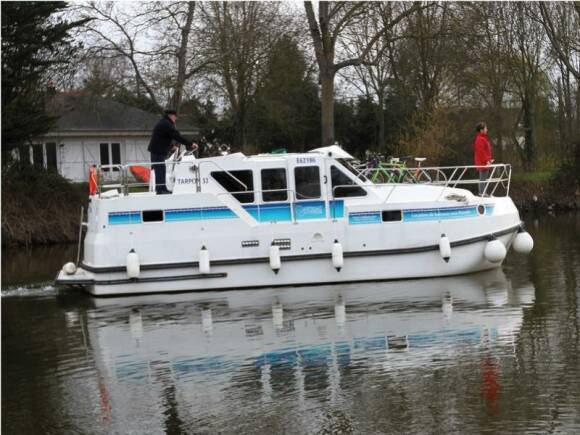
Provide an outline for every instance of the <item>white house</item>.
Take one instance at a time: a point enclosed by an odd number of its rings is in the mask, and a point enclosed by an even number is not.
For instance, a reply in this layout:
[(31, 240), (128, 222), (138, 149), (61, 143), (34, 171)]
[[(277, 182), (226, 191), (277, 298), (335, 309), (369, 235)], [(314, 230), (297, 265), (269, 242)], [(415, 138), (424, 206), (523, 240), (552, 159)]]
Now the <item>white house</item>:
[[(51, 107), (59, 117), (54, 128), (44, 136), (34, 140), (27, 150), (32, 164), (57, 169), (60, 174), (72, 181), (79, 182), (87, 182), (89, 167), (94, 164), (122, 164), (151, 161), (147, 150), (152, 130), (160, 116), (124, 104), (94, 96), (76, 93), (57, 94)], [(198, 129), (180, 118), (177, 122), (177, 128), (184, 137), (192, 139), (198, 135)]]

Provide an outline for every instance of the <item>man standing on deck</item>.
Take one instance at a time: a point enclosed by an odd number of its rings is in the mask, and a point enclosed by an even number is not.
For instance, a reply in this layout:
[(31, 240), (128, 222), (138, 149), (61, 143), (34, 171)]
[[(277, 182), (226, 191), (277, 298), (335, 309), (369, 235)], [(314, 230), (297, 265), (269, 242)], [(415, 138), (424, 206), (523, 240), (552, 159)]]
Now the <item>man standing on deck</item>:
[(167, 109), (163, 117), (158, 121), (153, 130), (148, 150), (151, 154), (151, 161), (155, 175), (156, 191), (157, 194), (166, 194), (170, 193), (166, 186), (166, 170), (165, 161), (170, 151), (174, 153), (178, 147), (171, 142), (181, 143), (193, 151), (197, 150), (198, 146), (195, 142), (189, 141), (183, 137), (175, 127), (175, 123), (177, 119), (177, 112), (172, 109)]

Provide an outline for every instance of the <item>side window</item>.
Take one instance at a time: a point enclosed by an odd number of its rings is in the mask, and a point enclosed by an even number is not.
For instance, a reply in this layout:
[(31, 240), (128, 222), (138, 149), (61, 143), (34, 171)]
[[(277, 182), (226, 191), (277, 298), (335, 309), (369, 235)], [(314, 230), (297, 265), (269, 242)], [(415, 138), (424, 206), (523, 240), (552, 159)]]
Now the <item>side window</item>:
[(320, 198), (321, 194), (319, 166), (302, 166), (300, 167), (295, 167), (294, 171), (296, 195), (296, 199), (315, 199)]
[[(286, 170), (283, 168), (274, 168), (270, 169), (263, 169), (261, 172), (262, 196), (263, 202), (278, 201), (285, 201), (288, 199)], [(272, 191), (268, 192), (268, 190), (276, 190)]]
[(353, 197), (366, 196), (367, 194), (366, 190), (359, 186), (350, 178), (339, 169), (333, 165), (331, 167), (331, 183), (333, 191), (334, 197), (336, 198)]
[(163, 221), (164, 214), (163, 210), (143, 210), (142, 213), (142, 218), (143, 222), (158, 222)]
[[(254, 194), (253, 175), (251, 170), (239, 170), (237, 171), (231, 171), (227, 172), (223, 171), (216, 172), (212, 172), (211, 175), (216, 181), (236, 198), (240, 203), (250, 203), (254, 202)], [(232, 193), (235, 192), (243, 192), (245, 191), (251, 191), (248, 193)]]

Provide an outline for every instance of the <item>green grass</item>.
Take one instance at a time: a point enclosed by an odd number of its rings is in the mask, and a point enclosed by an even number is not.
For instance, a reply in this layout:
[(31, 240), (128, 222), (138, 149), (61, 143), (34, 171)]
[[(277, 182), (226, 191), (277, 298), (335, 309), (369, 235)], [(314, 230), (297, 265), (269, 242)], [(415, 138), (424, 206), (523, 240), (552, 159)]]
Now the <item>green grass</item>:
[(531, 182), (545, 182), (550, 181), (553, 177), (553, 171), (546, 171), (526, 172), (522, 172), (514, 171), (512, 175), (512, 181)]

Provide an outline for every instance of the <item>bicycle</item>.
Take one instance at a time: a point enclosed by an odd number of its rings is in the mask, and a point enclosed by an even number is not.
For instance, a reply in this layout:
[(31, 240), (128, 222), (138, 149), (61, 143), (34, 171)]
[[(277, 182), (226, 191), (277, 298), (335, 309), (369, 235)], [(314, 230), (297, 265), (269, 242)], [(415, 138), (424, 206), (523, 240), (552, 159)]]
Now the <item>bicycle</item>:
[(389, 183), (418, 183), (422, 175), (421, 164), (426, 158), (415, 158), (418, 164), (418, 168), (408, 168), (406, 162), (412, 158), (411, 156), (406, 156), (398, 158), (394, 157), (388, 157), (388, 163), (382, 161), (379, 155), (372, 156), (367, 163), (367, 177), (374, 183), (382, 184)]

